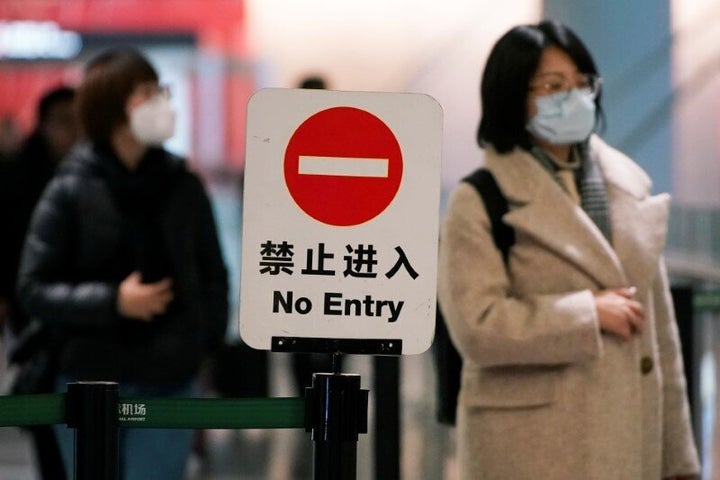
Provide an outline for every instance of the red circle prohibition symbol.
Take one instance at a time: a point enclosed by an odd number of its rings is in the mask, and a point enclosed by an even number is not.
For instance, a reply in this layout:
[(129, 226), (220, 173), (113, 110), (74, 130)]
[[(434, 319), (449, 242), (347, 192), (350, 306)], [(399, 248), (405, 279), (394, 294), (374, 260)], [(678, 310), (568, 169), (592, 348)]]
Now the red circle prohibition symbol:
[(358, 108), (342, 106), (323, 110), (307, 118), (295, 131), (289, 140), (284, 159), (284, 176), (289, 193), (301, 210), (319, 222), (335, 226), (352, 226), (362, 224), (376, 217), (390, 205), (400, 186), (403, 170), (403, 161), (399, 143), (387, 125), (376, 116)]

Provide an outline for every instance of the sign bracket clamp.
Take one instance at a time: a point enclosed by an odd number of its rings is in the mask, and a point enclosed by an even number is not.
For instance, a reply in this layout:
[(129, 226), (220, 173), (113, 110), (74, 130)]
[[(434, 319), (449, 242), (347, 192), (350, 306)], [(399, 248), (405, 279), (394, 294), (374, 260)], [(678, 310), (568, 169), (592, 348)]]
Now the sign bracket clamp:
[(378, 355), (402, 355), (403, 339), (360, 339), (338, 338), (300, 337), (278, 336), (272, 336), (271, 341), (271, 352), (317, 353), (332, 353)]

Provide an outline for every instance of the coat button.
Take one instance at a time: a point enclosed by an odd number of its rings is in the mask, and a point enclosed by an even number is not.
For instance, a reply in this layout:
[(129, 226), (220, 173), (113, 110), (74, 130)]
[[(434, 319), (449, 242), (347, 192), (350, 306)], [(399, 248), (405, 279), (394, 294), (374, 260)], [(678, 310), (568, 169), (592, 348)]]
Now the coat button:
[(654, 362), (652, 358), (650, 357), (643, 357), (641, 360), (640, 365), (641, 371), (643, 375), (646, 375), (651, 372), (654, 366)]

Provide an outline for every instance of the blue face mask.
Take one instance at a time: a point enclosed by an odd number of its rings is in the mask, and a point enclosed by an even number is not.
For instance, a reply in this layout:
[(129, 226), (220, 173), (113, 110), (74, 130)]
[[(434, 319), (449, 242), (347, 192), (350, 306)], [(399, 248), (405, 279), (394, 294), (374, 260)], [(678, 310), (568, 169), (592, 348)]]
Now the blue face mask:
[(526, 128), (533, 135), (555, 145), (564, 145), (576, 143), (586, 140), (593, 131), (595, 124), (595, 95), (588, 89), (573, 89), (566, 92), (561, 92), (551, 95), (537, 97), (536, 101), (537, 111), (536, 115), (527, 123)]

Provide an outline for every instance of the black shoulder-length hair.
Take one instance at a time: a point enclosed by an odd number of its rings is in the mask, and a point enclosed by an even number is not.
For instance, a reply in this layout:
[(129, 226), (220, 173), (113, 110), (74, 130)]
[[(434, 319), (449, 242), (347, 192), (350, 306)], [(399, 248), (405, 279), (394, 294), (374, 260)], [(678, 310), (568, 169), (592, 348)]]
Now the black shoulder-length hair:
[[(566, 53), (573, 61), (580, 72), (590, 74), (599, 74), (591, 54), (576, 34), (568, 27), (559, 22), (547, 20), (535, 25), (526, 25), (516, 26), (502, 36), (492, 48), (483, 73), (480, 88), (482, 112), (477, 134), (477, 142), (481, 148), (489, 144), (499, 153), (506, 153), (517, 147), (528, 150), (532, 147), (530, 137), (525, 127), (530, 80), (536, 71), (543, 51), (547, 47), (554, 46)], [(595, 100), (597, 120), (602, 124), (603, 120), (599, 93)]]

